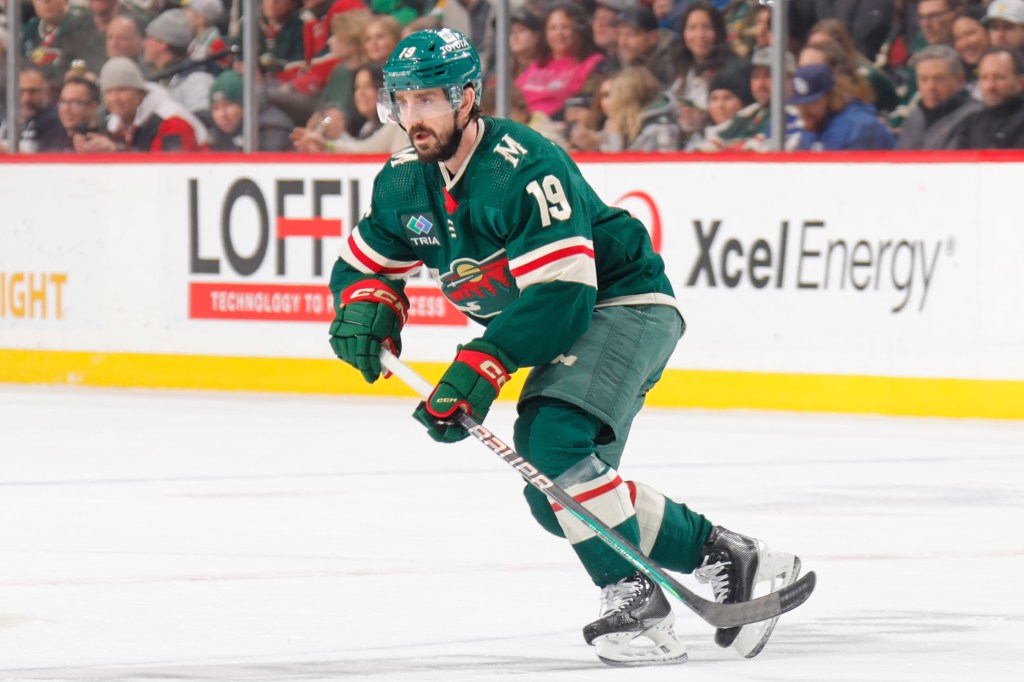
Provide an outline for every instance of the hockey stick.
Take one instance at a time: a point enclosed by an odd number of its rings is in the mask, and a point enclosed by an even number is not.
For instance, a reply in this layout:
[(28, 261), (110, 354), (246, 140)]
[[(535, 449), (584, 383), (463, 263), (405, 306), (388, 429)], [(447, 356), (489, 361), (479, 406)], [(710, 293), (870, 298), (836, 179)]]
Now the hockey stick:
[[(576, 500), (522, 458), (508, 445), (464, 412), (458, 410), (454, 417), (455, 421), (517, 471), (526, 481), (569, 512), (593, 531), (609, 546), (711, 625), (720, 628), (734, 627), (774, 618), (795, 608), (804, 602), (814, 590), (816, 578), (814, 572), (809, 572), (794, 583), (777, 591), (750, 601), (722, 604), (702, 598), (677, 581), (627, 539), (592, 515)], [(417, 373), (385, 348), (381, 352), (381, 362), (383, 367), (398, 377), (411, 388), (426, 399), (435, 388)]]

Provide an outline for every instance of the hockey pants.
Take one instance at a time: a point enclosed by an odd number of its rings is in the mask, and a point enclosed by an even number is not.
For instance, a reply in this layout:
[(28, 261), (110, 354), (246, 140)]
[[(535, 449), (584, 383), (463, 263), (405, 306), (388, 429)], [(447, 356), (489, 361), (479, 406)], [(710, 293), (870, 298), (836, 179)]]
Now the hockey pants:
[[(633, 419), (642, 406), (647, 392), (657, 382), (682, 331), (682, 320), (672, 307), (658, 305), (598, 308), (589, 329), (560, 360), (532, 371), (523, 389), (515, 431), (515, 445), (518, 452), (609, 526), (621, 533), (666, 568), (689, 573), (699, 565), (701, 548), (712, 526), (708, 520), (646, 485), (622, 479), (617, 472)], [(539, 490), (527, 485), (524, 493), (534, 518), (549, 532), (568, 539), (596, 585), (607, 585), (634, 573), (636, 569), (569, 513), (553, 506)]]

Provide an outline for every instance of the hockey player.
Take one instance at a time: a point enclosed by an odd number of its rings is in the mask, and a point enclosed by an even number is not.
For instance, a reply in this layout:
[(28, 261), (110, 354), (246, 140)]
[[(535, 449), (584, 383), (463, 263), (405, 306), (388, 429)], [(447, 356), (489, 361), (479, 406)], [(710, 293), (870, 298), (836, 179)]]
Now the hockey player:
[[(660, 376), (685, 327), (660, 255), (654, 252), (645, 227), (626, 212), (603, 204), (567, 153), (524, 125), (480, 116), (481, 74), (478, 52), (460, 32), (444, 29), (415, 32), (400, 42), (386, 63), (378, 107), (382, 120), (404, 127), (413, 145), (393, 155), (375, 180), (371, 208), (344, 243), (330, 277), (336, 314), (329, 340), (336, 354), (374, 383), (382, 371), (378, 355), (382, 345), (398, 353), (409, 304), (403, 292), (406, 277), (426, 266), (451, 304), (485, 328), (479, 337), (462, 346), (430, 396), (413, 413), (436, 441), (455, 442), (468, 434), (449, 419), (461, 408), (481, 422), (510, 375), (521, 367), (532, 367), (519, 400), (514, 442), (518, 452), (603, 521), (636, 544), (665, 568), (694, 574), (711, 585), (718, 602), (746, 601), (760, 580), (778, 589), (796, 580), (800, 561), (793, 555), (769, 551), (763, 542), (712, 525), (706, 518), (644, 484), (622, 479), (617, 471), (632, 421)], [(537, 488), (525, 487), (528, 508), (543, 528), (569, 540), (594, 583), (601, 588), (599, 618), (584, 627), (584, 635), (602, 661), (616, 666), (686, 661), (686, 651), (673, 632), (674, 615), (662, 590), (564, 510), (554, 508)], [(750, 657), (762, 650), (775, 620), (716, 631), (715, 642)], [(632, 641), (645, 634), (648, 646)]]

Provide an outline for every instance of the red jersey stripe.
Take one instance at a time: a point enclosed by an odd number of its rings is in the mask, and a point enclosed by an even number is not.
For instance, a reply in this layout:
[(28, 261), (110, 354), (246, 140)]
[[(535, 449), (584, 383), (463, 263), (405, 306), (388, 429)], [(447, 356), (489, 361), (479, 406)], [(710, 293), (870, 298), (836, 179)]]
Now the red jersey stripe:
[(522, 275), (537, 269), (552, 262), (566, 258), (570, 256), (582, 254), (590, 258), (594, 258), (594, 252), (592, 247), (581, 245), (575, 245), (546, 254), (534, 260), (528, 262), (511, 270), (512, 275), (517, 278)]
[(353, 234), (348, 237), (348, 245), (351, 252), (358, 260), (375, 274), (403, 274), (412, 271), (421, 266), (421, 262), (417, 262), (409, 266), (400, 268), (392, 268), (383, 266), (360, 250)]
[[(615, 479), (599, 487), (573, 497), (577, 502), (581, 503), (600, 496), (614, 489), (624, 482), (618, 474)], [(552, 506), (553, 511), (558, 512), (564, 509), (559, 503), (553, 503)]]

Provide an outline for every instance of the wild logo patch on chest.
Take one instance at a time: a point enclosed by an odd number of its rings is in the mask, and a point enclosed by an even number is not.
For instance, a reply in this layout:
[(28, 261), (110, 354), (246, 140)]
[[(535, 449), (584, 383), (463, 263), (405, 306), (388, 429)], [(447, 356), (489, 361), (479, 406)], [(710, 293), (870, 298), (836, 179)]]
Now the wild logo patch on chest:
[(466, 258), (457, 259), (451, 263), (449, 271), (439, 275), (442, 292), (456, 308), (479, 317), (491, 317), (499, 313), (518, 296), (518, 289), (509, 270), (508, 259), (504, 250), (500, 250), (482, 261)]

